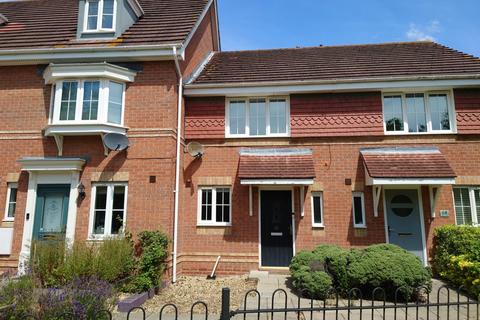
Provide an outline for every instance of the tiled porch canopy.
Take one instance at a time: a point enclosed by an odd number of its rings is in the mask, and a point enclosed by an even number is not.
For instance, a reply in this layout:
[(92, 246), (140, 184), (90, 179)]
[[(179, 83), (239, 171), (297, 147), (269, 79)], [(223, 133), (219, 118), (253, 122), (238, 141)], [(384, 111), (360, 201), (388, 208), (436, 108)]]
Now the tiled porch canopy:
[(312, 151), (309, 149), (287, 148), (279, 148), (277, 149), (241, 149), (240, 154), (239, 169), (238, 174), (242, 185), (311, 185), (315, 176)]
[(406, 186), (425, 185), (429, 186), (430, 199), (432, 211), (430, 215), (435, 216), (434, 208), (438, 197), (440, 187), (443, 185), (450, 185), (455, 184), (455, 180), (456, 174), (444, 156), (437, 147), (418, 147), (414, 148), (366, 148), (360, 150), (365, 166), (365, 184), (373, 187), (374, 207), (374, 214), (378, 217), (378, 208), (382, 186)]

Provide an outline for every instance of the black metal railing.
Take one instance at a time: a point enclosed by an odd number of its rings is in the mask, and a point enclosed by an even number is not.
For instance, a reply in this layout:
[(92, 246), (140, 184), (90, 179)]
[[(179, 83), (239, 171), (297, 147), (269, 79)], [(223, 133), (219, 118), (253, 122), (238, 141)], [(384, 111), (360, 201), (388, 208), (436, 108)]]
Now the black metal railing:
[[(344, 319), (353, 320), (378, 320), (382, 319), (397, 320), (407, 320), (412, 319), (421, 320), (472, 320), (480, 320), (480, 305), (478, 300), (471, 299), (462, 288), (455, 290), (442, 285), (436, 292), (436, 296), (432, 297), (432, 292), (424, 287), (416, 289), (416, 301), (402, 301), (402, 288), (398, 288), (391, 296), (384, 288), (375, 288), (369, 295), (370, 299), (365, 299), (360, 289), (353, 289), (341, 296), (337, 290), (332, 289), (328, 299), (319, 300), (313, 299), (306, 290), (290, 296), (284, 289), (277, 289), (269, 297), (261, 296), (259, 291), (254, 289), (247, 292), (244, 297), (242, 307), (231, 311), (231, 293), (229, 288), (222, 289), (220, 314), (210, 315), (208, 306), (204, 301), (198, 301), (192, 304), (188, 314), (182, 315), (181, 319), (200, 320), (232, 320), (236, 319), (251, 320), (332, 320)], [(107, 310), (103, 310), (87, 319), (112, 319), (143, 320), (148, 319), (171, 320), (178, 320), (180, 316), (178, 308), (175, 304), (170, 303), (162, 306), (159, 311), (155, 311), (153, 315), (141, 307), (132, 308), (126, 315), (118, 316)], [(57, 318), (67, 320), (76, 319), (73, 314), (67, 312)], [(27, 316), (22, 319), (41, 320), (33, 316)]]

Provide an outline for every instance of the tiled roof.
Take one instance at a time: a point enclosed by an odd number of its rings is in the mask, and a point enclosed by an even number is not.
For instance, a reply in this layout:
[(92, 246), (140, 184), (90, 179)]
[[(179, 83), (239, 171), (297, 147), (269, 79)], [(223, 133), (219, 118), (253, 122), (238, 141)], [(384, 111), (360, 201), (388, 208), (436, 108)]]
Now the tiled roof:
[(145, 13), (142, 17), (119, 38), (112, 40), (76, 40), (78, 6), (79, 0), (30, 0), (0, 3), (0, 13), (8, 17), (9, 23), (0, 27), (0, 50), (14, 49), (63, 47), (74, 46), (86, 46), (153, 45), (180, 43), (184, 41), (200, 16), (208, 0), (138, 0)]
[(248, 179), (299, 179), (314, 178), (315, 174), (313, 161), (313, 157), (311, 153), (304, 153), (302, 154), (282, 155), (278, 155), (264, 154), (266, 155), (241, 154), (239, 164), (239, 170), (238, 172), (239, 178)]
[(394, 43), (363, 45), (333, 46), (326, 46), (302, 48), (225, 52), (216, 52), (198, 77), (194, 80), (193, 84), (239, 83), (285, 81), (330, 80), (376, 78), (439, 75), (460, 75), (468, 73), (480, 73), (480, 59), (475, 57), (432, 42), (406, 42), (402, 43)]
[(452, 168), (445, 157), (438, 149), (434, 148), (425, 149), (413, 148), (392, 149), (386, 148), (384, 149), (364, 149), (361, 151), (368, 174), (373, 178), (424, 178), (455, 177), (456, 175)]

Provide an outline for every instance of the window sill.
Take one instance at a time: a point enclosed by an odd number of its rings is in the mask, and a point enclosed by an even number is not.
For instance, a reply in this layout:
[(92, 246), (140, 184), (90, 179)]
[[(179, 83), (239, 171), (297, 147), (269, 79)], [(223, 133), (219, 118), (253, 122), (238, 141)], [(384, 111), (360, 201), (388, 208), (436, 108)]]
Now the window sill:
[(197, 227), (230, 227), (233, 225), (230, 223), (197, 223)]
[(102, 241), (114, 239), (120, 239), (124, 238), (124, 235), (90, 235), (87, 237), (87, 241), (94, 242), (98, 241)]
[(272, 135), (260, 135), (256, 136), (246, 135), (234, 135), (226, 134), (225, 137), (227, 139), (256, 139), (275, 138), (290, 138), (291, 136), (290, 134)]
[(9, 223), (14, 222), (14, 218), (5, 218), (1, 221), (3, 222), (5, 222)]
[(441, 131), (421, 132), (404, 132), (398, 131), (400, 132), (388, 131), (384, 131), (384, 135), (393, 136), (413, 136), (432, 135), (450, 135), (457, 134), (457, 132), (455, 131)]
[(324, 229), (325, 227), (325, 225), (321, 224), (313, 224), (312, 227), (314, 229)]
[(112, 133), (116, 133), (125, 134), (128, 128), (117, 124), (103, 123), (87, 123), (89, 122), (83, 123), (76, 122), (74, 123), (69, 122), (63, 123), (58, 123), (50, 124), (45, 128), (45, 136), (62, 135), (62, 136), (69, 135), (91, 135)]
[(353, 227), (356, 229), (367, 229), (367, 226), (365, 225), (354, 225)]

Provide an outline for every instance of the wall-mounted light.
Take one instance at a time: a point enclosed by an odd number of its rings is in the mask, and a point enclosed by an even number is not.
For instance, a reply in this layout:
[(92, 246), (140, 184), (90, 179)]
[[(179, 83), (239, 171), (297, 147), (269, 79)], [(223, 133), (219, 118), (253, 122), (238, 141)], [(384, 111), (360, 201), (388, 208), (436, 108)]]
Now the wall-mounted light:
[(85, 187), (81, 181), (77, 187), (78, 193), (78, 195), (79, 199), (84, 200), (86, 196)]

